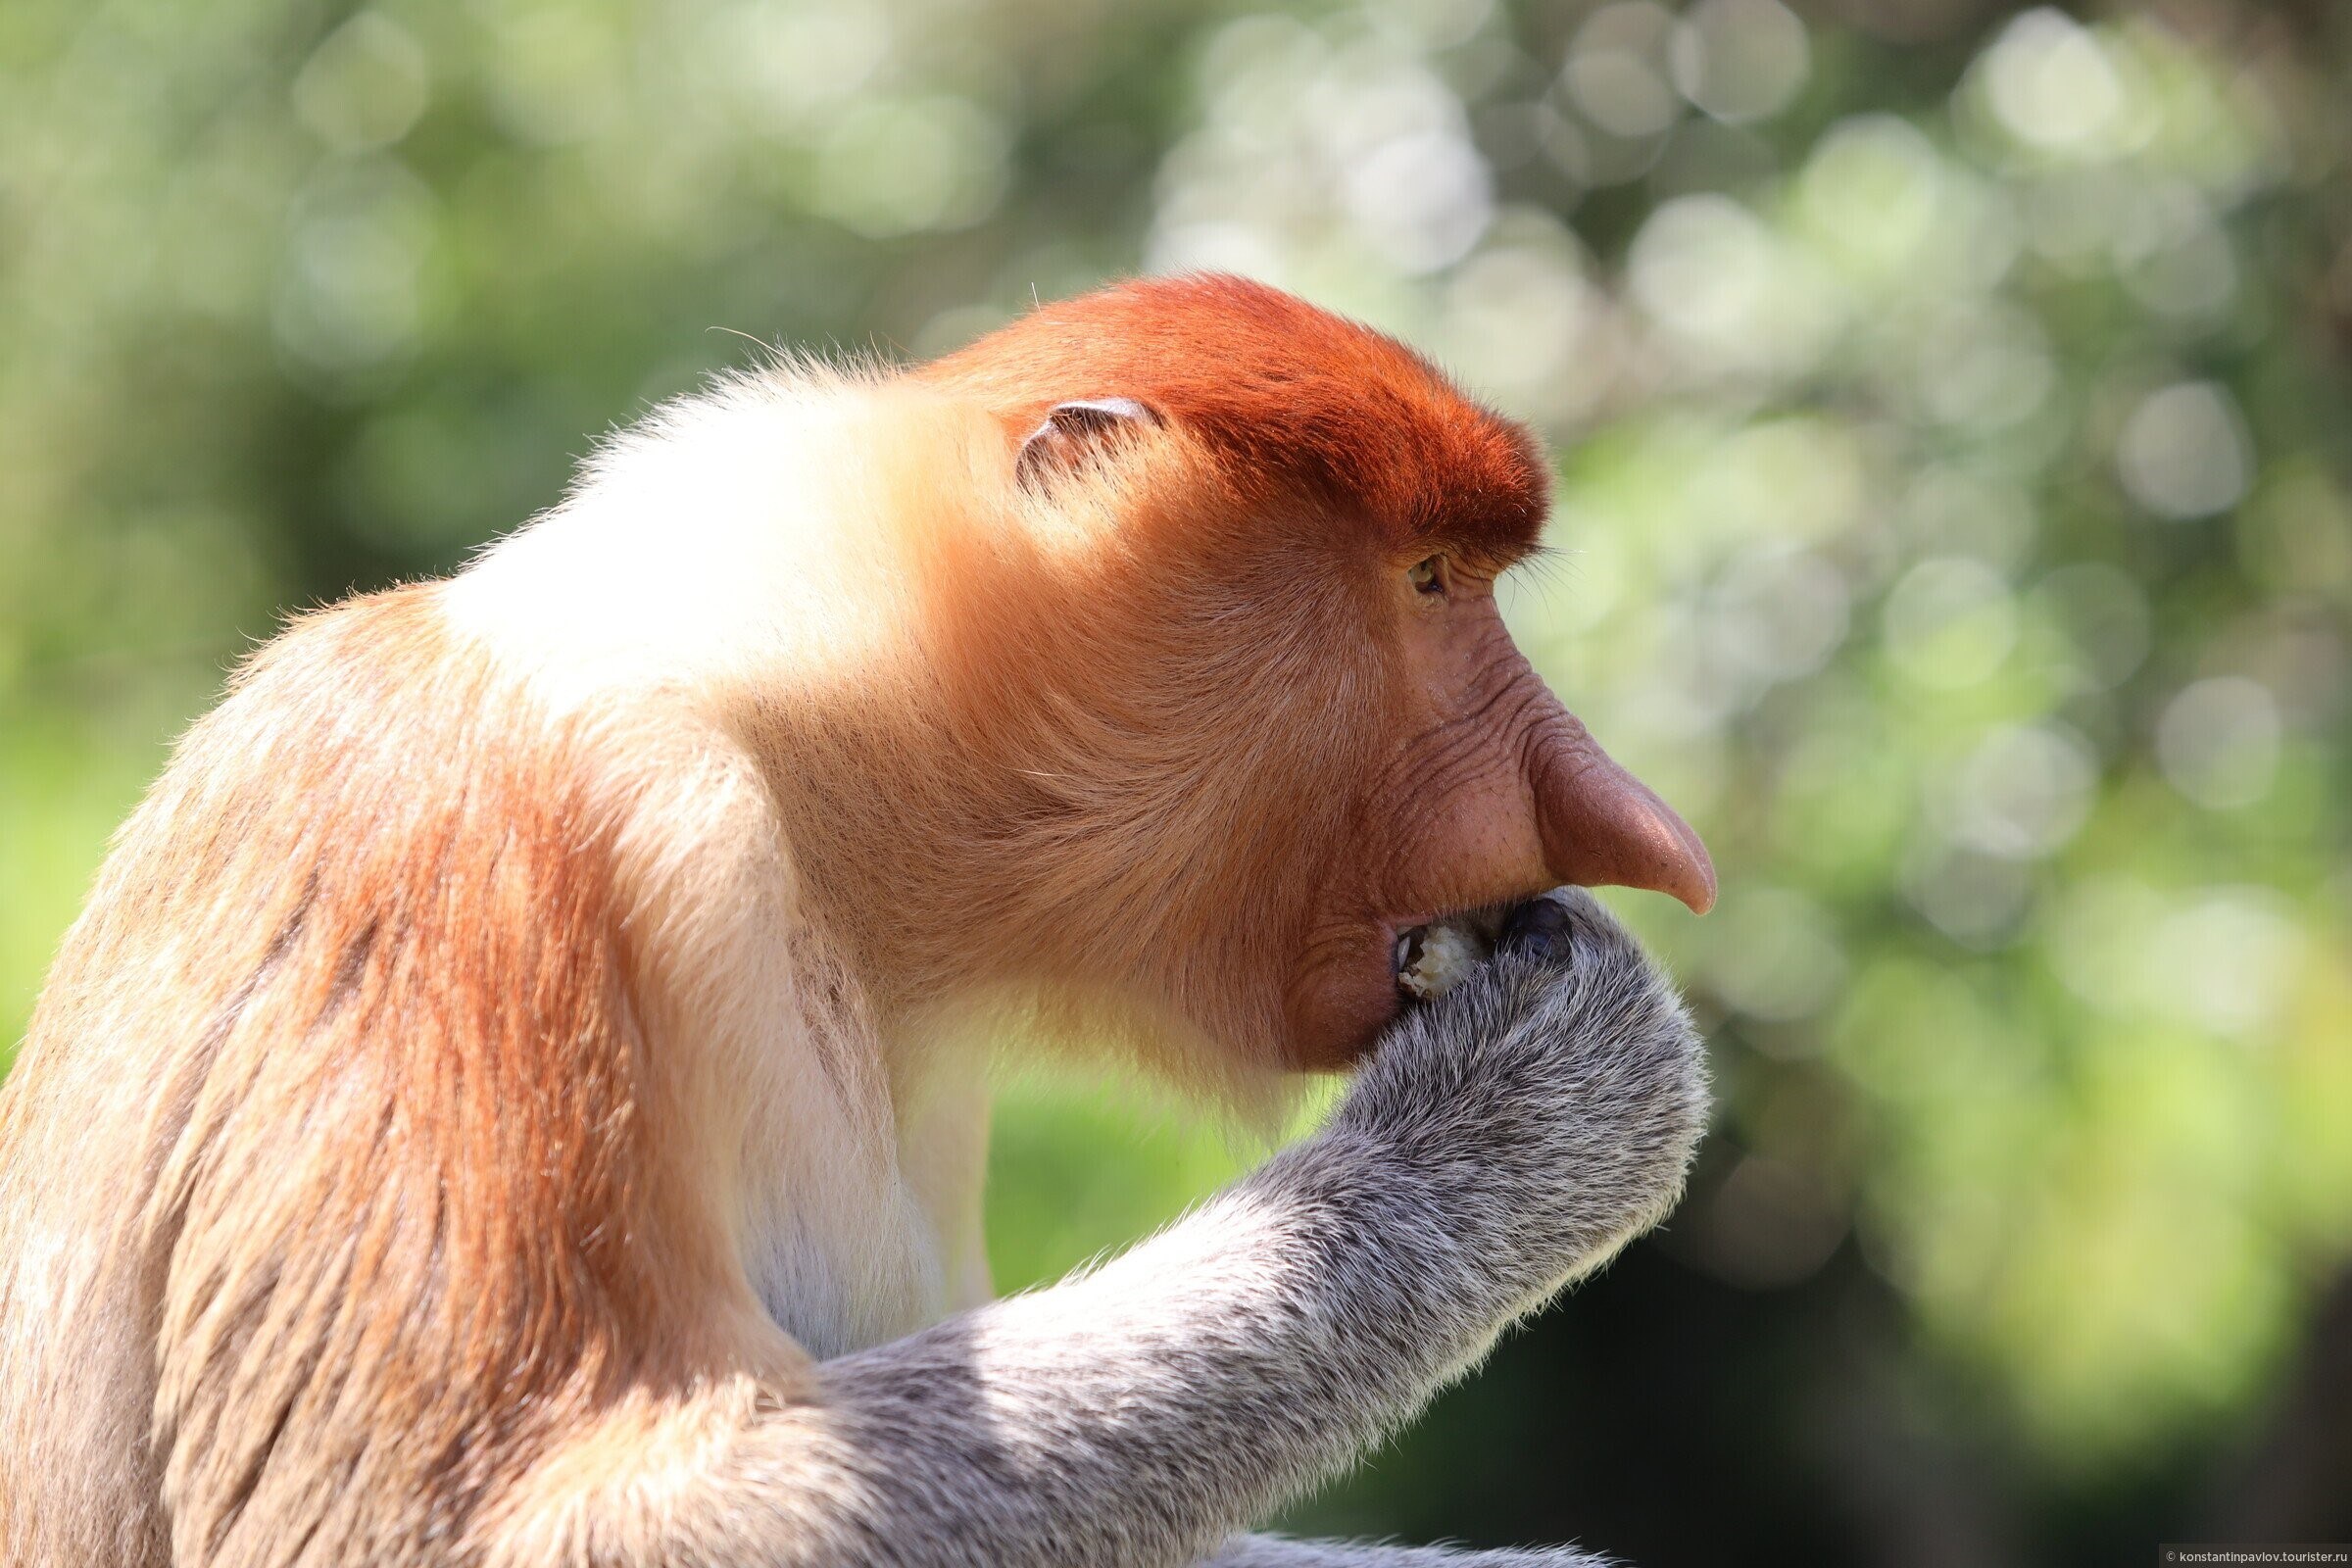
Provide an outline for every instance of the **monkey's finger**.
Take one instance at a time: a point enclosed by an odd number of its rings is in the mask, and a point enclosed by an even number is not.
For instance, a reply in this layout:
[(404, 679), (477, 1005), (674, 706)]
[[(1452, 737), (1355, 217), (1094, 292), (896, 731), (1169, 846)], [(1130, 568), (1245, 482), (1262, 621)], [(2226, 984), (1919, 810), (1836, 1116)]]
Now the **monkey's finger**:
[(1565, 956), (1570, 945), (1574, 921), (1572, 911), (1563, 902), (1547, 894), (1516, 906), (1505, 914), (1496, 946), (1496, 954), (1523, 954), (1543, 960)]

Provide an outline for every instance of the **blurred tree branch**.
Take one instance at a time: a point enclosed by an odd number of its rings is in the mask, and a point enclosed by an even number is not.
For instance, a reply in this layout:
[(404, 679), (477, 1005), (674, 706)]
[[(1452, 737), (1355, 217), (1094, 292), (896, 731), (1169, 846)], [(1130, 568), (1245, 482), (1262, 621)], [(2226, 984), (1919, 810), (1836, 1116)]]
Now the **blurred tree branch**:
[(2340, 1541), (2352, 1536), (2352, 1270), (2345, 1270), (2320, 1299), (2278, 1403), (2213, 1510), (2215, 1539), (2288, 1541)]

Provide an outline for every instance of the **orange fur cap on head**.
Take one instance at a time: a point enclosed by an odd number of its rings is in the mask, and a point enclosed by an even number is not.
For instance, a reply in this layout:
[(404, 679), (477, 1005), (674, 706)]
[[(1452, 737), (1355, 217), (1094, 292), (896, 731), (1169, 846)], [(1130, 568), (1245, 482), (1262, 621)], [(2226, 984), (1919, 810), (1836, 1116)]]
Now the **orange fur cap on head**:
[[(1534, 549), (1547, 511), (1548, 471), (1526, 429), (1463, 398), (1428, 362), (1393, 339), (1265, 285), (1226, 274), (1141, 279), (1040, 309), (919, 372), (937, 386), (985, 399), (1013, 429), (1027, 431), (1055, 403), (1103, 396), (1129, 397), (1189, 429), (1218, 454), (1249, 507), (1261, 511), (1288, 490), (1329, 517), (1371, 529), (1382, 554), (1405, 561), (1443, 546), (1462, 550), (1496, 569)], [(1305, 520), (1286, 508), (1286, 523)]]

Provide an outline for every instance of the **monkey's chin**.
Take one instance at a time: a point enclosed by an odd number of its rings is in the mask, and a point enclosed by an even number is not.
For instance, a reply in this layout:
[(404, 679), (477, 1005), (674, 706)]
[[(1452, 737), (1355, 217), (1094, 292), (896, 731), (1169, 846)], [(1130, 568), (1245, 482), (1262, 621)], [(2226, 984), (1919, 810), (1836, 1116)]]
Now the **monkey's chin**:
[(1435, 986), (1414, 981), (1433, 977), (1426, 968), (1419, 977), (1402, 972), (1413, 966), (1414, 945), (1409, 938), (1442, 931), (1461, 939), (1465, 950), (1456, 961), (1470, 965), (1491, 953), (1507, 910), (1545, 890), (1540, 888), (1446, 909), (1428, 908), (1329, 926), (1310, 949), (1318, 957), (1291, 992), (1292, 1066), (1301, 1071), (1343, 1070), (1364, 1057), (1404, 1009), (1443, 994), (1459, 975), (1447, 975)]
[(1308, 1072), (1347, 1069), (1367, 1054), (1406, 1004), (1397, 983), (1396, 956), (1400, 933), (1427, 924), (1432, 916), (1416, 914), (1370, 922), (1317, 945), (1321, 957), (1292, 990), (1292, 1067)]

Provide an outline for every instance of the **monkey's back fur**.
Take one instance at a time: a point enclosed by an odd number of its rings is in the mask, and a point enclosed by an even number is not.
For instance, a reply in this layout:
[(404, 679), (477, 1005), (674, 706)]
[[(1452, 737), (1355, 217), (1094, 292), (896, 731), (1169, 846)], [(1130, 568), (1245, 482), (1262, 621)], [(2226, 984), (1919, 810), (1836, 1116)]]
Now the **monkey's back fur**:
[[(632, 1363), (660, 1340), (619, 1341), (619, 1321), (665, 1322), (687, 1247), (657, 1260), (636, 1239), (678, 1230), (643, 1147), (664, 1114), (634, 1021), (613, 891), (614, 806), (597, 799), (568, 726), (528, 719), (525, 695), (448, 656), (427, 606), (411, 590), (316, 615), (270, 649), (186, 740), (164, 785), (123, 829), (86, 918), (70, 937), (0, 1115), (0, 1209), (46, 1218), (13, 1234), (55, 1242), (0, 1254), (0, 1427), (11, 1450), (64, 1456), (132, 1562), (158, 1558), (167, 1492), (185, 1561), (258, 1561), (236, 1531), (314, 1532), (357, 1559), (403, 1545), (356, 1517), (375, 1494), (434, 1495), (433, 1528), (457, 1531), (518, 1442), (656, 1369)], [(27, 1501), (20, 1461), (0, 1495), (8, 1523)], [(121, 1475), (154, 1420), (157, 1468)]]

